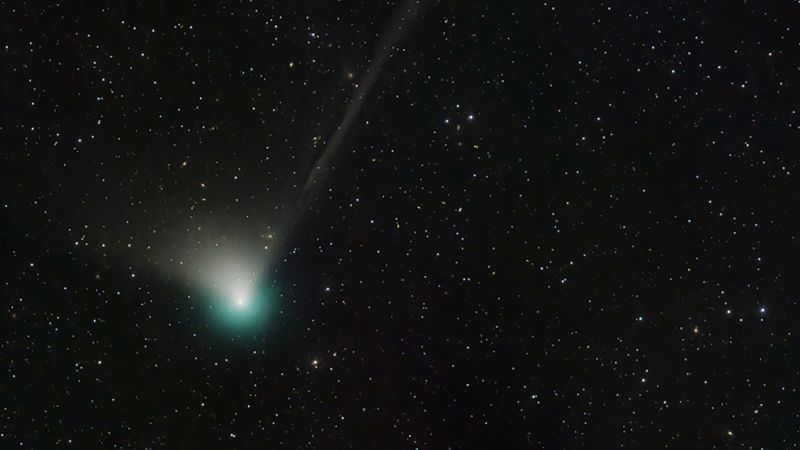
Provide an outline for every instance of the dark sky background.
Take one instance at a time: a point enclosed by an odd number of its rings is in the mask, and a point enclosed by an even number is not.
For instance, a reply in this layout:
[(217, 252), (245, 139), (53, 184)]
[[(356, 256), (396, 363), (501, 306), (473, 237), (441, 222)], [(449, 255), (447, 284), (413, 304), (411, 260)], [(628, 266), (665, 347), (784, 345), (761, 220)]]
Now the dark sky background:
[[(0, 4), (0, 448), (51, 449), (473, 448), (598, 449), (796, 448), (800, 445), (798, 236), (800, 187), (800, 38), (797, 1), (570, 2), (422, 0), (405, 30), (395, 30), (392, 20), (406, 5), (399, 1), (304, 0), (269, 2), (122, 2), (106, 7), (80, 2), (15, 1)], [(270, 313), (260, 328), (239, 331), (218, 328), (191, 286), (172, 268), (221, 242), (231, 242), (265, 254)], [(302, 188), (336, 130), (384, 35), (401, 33), (319, 188), (303, 201)]]

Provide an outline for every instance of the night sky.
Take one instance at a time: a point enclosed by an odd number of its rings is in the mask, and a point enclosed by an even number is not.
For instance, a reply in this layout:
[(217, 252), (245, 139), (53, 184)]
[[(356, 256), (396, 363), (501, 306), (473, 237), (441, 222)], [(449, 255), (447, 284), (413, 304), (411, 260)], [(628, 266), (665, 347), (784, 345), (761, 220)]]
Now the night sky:
[(787, 449), (800, 447), (800, 258), (800, 7), (793, 1), (572, 2), (445, 0), (306, 0), (263, 2), (63, 2), (19, 0), (0, 4), (0, 449), (259, 449), (270, 448)]

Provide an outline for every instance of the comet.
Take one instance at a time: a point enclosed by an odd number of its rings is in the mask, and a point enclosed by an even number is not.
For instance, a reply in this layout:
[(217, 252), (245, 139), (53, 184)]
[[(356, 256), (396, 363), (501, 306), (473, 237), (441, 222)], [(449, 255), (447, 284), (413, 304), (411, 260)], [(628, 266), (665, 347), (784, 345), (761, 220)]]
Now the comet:
[(283, 228), (288, 231), (293, 227), (294, 223), (315, 197), (318, 191), (323, 187), (328, 176), (332, 165), (341, 150), (343, 141), (354, 124), (358, 115), (373, 89), (386, 62), (407, 32), (419, 9), (419, 0), (408, 0), (395, 15), (381, 37), (374, 50), (369, 66), (357, 84), (340, 122), (328, 143), (318, 157), (309, 174)]
[[(269, 319), (269, 313), (274, 307), (275, 300), (270, 285), (263, 279), (271, 266), (270, 260), (281, 253), (281, 247), (301, 215), (314, 200), (330, 174), (332, 165), (341, 152), (345, 138), (353, 127), (362, 108), (373, 89), (383, 68), (394, 50), (405, 35), (419, 8), (419, 0), (408, 0), (394, 16), (378, 41), (369, 64), (353, 91), (341, 120), (327, 144), (317, 158), (300, 191), (284, 217), (279, 239), (265, 251), (257, 251), (256, 247), (224, 242), (207, 246), (205, 252), (189, 251), (193, 254), (186, 266), (189, 284), (202, 291), (202, 296), (210, 300), (207, 304), (213, 321), (236, 333), (257, 330)], [(205, 235), (202, 241), (208, 241)], [(272, 232), (267, 237), (274, 237)]]

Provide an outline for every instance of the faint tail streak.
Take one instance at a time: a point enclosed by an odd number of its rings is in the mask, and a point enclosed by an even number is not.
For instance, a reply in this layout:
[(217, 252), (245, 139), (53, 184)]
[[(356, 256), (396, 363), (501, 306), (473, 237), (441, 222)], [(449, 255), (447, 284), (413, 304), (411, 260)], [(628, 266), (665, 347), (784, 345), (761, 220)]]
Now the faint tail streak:
[(378, 43), (369, 66), (353, 93), (342, 120), (332, 137), (318, 158), (292, 210), (283, 231), (287, 233), (303, 209), (312, 199), (314, 194), (321, 188), (328, 173), (330, 164), (337, 153), (346, 134), (351, 127), (373, 87), (383, 66), (395, 47), (402, 38), (410, 25), (411, 20), (416, 16), (418, 9), (418, 0), (408, 0), (403, 7), (395, 16)]

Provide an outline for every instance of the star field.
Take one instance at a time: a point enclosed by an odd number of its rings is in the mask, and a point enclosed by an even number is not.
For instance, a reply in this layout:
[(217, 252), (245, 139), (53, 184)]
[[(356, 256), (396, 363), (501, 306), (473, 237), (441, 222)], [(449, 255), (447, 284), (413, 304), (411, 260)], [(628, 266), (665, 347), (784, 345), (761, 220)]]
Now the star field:
[(20, 1), (0, 4), (0, 361), (0, 449), (227, 449), (298, 448), (455, 449), (790, 449), (800, 447), (800, 393), (798, 252), (800, 183), (800, 39), (798, 2), (540, 2), (298, 0), (269, 2), (136, 2), (107, 5)]

